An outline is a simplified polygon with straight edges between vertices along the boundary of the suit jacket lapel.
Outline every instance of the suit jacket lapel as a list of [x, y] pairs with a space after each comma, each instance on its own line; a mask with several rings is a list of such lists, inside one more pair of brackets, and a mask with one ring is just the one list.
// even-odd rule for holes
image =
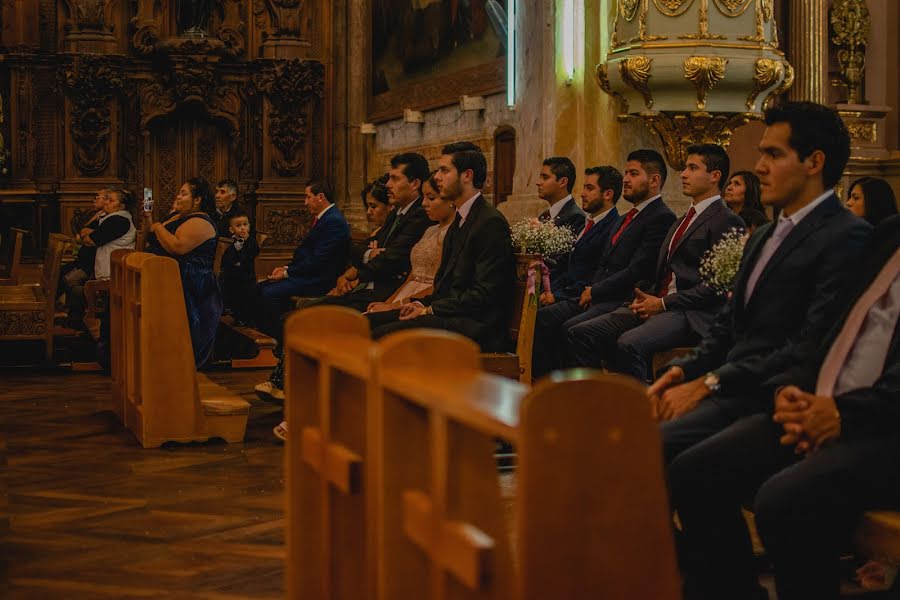
[[677, 250], [694, 232], [699, 227], [708, 220], [721, 211], [724, 207], [724, 203], [720, 200], [707, 207], [700, 215], [695, 217], [692, 223], [690, 223], [687, 229], [672, 249], [670, 254], [674, 255]]

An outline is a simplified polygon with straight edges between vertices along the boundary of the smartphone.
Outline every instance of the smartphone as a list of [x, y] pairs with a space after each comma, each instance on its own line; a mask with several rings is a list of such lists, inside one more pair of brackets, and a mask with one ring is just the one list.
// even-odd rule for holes
[[152, 189], [146, 187], [144, 188], [143, 205], [143, 211], [148, 213], [152, 212], [153, 202]]

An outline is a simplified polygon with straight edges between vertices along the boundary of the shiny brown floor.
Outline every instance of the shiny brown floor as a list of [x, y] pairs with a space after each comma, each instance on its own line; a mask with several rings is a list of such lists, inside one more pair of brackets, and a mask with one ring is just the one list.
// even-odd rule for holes
[[253, 384], [265, 378], [266, 371], [212, 372], [210, 378], [241, 394], [253, 404], [245, 444], [204, 443], [143, 450], [109, 410], [109, 378], [100, 375], [3, 369], [0, 373], [0, 433], [5, 437], [7, 465], [2, 473], [8, 497], [9, 529], [0, 547], [0, 598], [195, 598], [199, 599], [278, 598], [283, 596], [284, 529], [282, 447], [276, 444], [270, 430], [280, 421], [281, 407], [260, 402], [252, 393]]

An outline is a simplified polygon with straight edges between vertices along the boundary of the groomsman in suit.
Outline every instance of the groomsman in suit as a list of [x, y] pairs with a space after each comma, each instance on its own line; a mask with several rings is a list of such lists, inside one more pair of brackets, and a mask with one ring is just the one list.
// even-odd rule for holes
[[636, 287], [633, 302], [610, 313], [569, 328], [568, 341], [574, 366], [599, 366], [603, 359], [613, 371], [632, 375], [644, 383], [651, 378], [650, 365], [654, 353], [671, 348], [696, 344], [708, 332], [711, 321], [724, 303], [724, 298], [702, 281], [699, 272], [701, 258], [727, 232], [733, 229], [743, 229], [743, 221], [725, 205], [721, 198], [721, 188], [728, 180], [730, 161], [724, 149], [714, 143], [689, 146], [686, 166], [681, 175], [683, 193], [692, 198], [692, 203], [686, 214], [672, 225], [659, 251], [654, 282], [647, 292]]
[[416, 153], [404, 153], [392, 158], [387, 185], [388, 199], [393, 208], [376, 239], [378, 247], [368, 249], [360, 255], [352, 257], [352, 265], [338, 279], [326, 303], [345, 306], [364, 311], [370, 303], [384, 301], [399, 287], [410, 270], [410, 251], [431, 224], [422, 205], [421, 187], [430, 175], [427, 159]]
[[331, 289], [344, 267], [350, 240], [350, 228], [344, 216], [333, 203], [333, 191], [327, 180], [313, 180], [305, 187], [305, 206], [314, 217], [311, 228], [294, 253], [292, 262], [285, 266], [276, 267], [260, 287], [262, 310], [260, 318], [264, 331], [278, 340], [281, 336], [281, 316], [290, 309], [290, 296], [321, 296]]
[[[551, 205], [538, 216], [541, 221], [551, 221], [558, 227], [567, 227], [575, 237], [583, 229], [586, 215], [573, 198], [572, 193], [576, 178], [576, 173], [574, 165], [568, 157], [550, 157], [545, 159], [536, 183], [539, 197]], [[551, 278], [565, 273], [570, 254], [566, 253], [550, 257], [545, 257], [551, 272]]]
[[542, 291], [540, 299], [542, 306], [547, 306], [559, 300], [569, 300], [579, 298], [583, 290], [590, 282], [619, 217], [615, 207], [622, 190], [622, 174], [612, 166], [600, 166], [586, 169], [584, 182], [581, 193], [582, 208], [587, 214], [584, 225], [578, 234], [565, 271], [551, 278], [551, 289]]
[[538, 310], [536, 322], [533, 361], [533, 374], [538, 377], [560, 366], [559, 357], [566, 347], [566, 336], [571, 327], [610, 312], [632, 299], [634, 286], [640, 281], [652, 279], [656, 258], [666, 233], [677, 217], [662, 200], [660, 191], [667, 175], [665, 162], [659, 153], [648, 148], [629, 153], [623, 178], [623, 197], [634, 206], [617, 223], [590, 283], [584, 287], [577, 299], [559, 301]]
[[376, 339], [396, 330], [425, 327], [456, 331], [478, 342], [485, 351], [496, 350], [508, 338], [506, 334], [514, 289], [515, 267], [509, 227], [505, 217], [489, 204], [480, 193], [487, 174], [487, 162], [480, 148], [469, 142], [458, 142], [444, 146], [435, 177], [441, 198], [457, 205], [457, 217], [444, 238], [441, 264], [436, 274], [433, 293], [421, 301], [414, 301], [397, 310], [368, 315], [373, 327], [372, 336]]
[[761, 155], [755, 170], [760, 179], [763, 203], [781, 211], [777, 222], [759, 227], [747, 242], [732, 297], [717, 316], [704, 340], [689, 355], [671, 362], [647, 392], [659, 416], [667, 464], [681, 452], [719, 432], [740, 417], [767, 410], [756, 394], [760, 384], [811, 351], [833, 323], [839, 308], [835, 300], [854, 267], [861, 250], [871, 234], [871, 226], [845, 209], [833, 191], [849, 158], [849, 133], [838, 115], [830, 107], [799, 101], [767, 110], [765, 120], [767, 127], [759, 146]]
[[[861, 260], [854, 261], [853, 277], [835, 304], [838, 311], [829, 322], [830, 330], [815, 353], [801, 357], [759, 390], [758, 405], [770, 407], [764, 412], [744, 418], [678, 456], [669, 467], [672, 501], [682, 523], [689, 587], [701, 598], [753, 598], [758, 586], [750, 539], [741, 512], [742, 503], [755, 494], [756, 525], [774, 569], [778, 600], [838, 600], [840, 584], [839, 557], [848, 547], [862, 511], [870, 509], [900, 509], [900, 486], [895, 475], [900, 471], [900, 364], [900, 216], [882, 221]], [[814, 332], [811, 341], [816, 343], [821, 337]], [[770, 406], [774, 394], [774, 414]]]

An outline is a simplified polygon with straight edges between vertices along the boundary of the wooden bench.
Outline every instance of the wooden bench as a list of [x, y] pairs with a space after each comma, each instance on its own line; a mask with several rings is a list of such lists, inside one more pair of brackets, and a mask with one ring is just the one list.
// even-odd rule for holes
[[8, 239], [4, 244], [6, 252], [3, 264], [0, 264], [0, 285], [17, 285], [18, 281], [23, 243], [24, 237], [28, 234], [27, 230], [14, 227], [10, 227]]
[[127, 249], [118, 249], [111, 252], [110, 263], [109, 295], [110, 329], [110, 367], [112, 383], [111, 388], [113, 409], [120, 420], [124, 423], [126, 398], [125, 379], [126, 350], [124, 341], [126, 328], [125, 309], [125, 258], [135, 250]]
[[517, 380], [526, 385], [531, 385], [532, 376], [531, 374], [533, 345], [536, 316], [539, 302], [535, 294], [530, 293], [527, 287], [528, 271], [528, 262], [519, 262], [517, 270], [516, 288], [513, 309], [508, 330], [510, 341], [516, 345], [516, 353], [483, 353], [481, 357], [483, 370], [505, 377]]
[[20, 285], [0, 286], [0, 340], [43, 340], [45, 348], [45, 360], [52, 361], [56, 294], [67, 237], [51, 233], [45, 253], [40, 282], [34, 285]]
[[[477, 345], [459, 335], [431, 330], [402, 331], [371, 343], [366, 320], [351, 310], [317, 306], [291, 316], [285, 330], [288, 443], [286, 450], [288, 597], [329, 598], [503, 598], [530, 599], [595, 597], [677, 599], [680, 591], [662, 472], [660, 442], [640, 386], [622, 377], [581, 370], [575, 375], [557, 374], [531, 390], [517, 382], [482, 371]], [[516, 443], [521, 453], [514, 525], [502, 495], [493, 455], [496, 437]]]
[[123, 275], [121, 268], [112, 269], [112, 290], [123, 289], [121, 298], [124, 328], [112, 331], [119, 338], [111, 347], [121, 349], [124, 356], [118, 375], [124, 383], [124, 423], [135, 435], [143, 447], [156, 447], [168, 441], [182, 442], [201, 441], [217, 437], [229, 442], [243, 441], [250, 405], [246, 401], [196, 372], [178, 265], [174, 259], [133, 251], [124, 257], [124, 287], [118, 279]]

